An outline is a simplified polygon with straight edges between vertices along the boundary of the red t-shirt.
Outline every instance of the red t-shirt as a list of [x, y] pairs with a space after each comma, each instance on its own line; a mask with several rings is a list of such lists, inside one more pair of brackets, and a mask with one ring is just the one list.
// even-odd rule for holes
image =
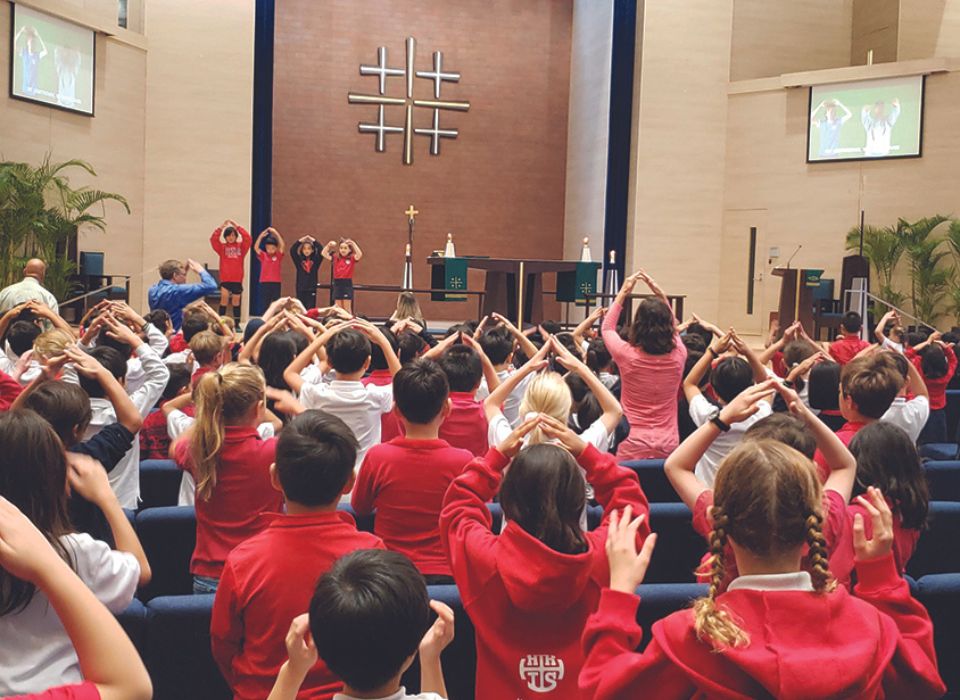
[[257, 256], [261, 264], [260, 277], [260, 282], [274, 283], [278, 283], [282, 281], [281, 270], [281, 262], [284, 254], [278, 251], [273, 255], [268, 255], [264, 250], [257, 250]]
[[238, 241], [232, 244], [221, 241], [222, 226], [213, 232], [210, 239], [211, 245], [218, 254], [220, 267], [219, 274], [221, 282], [239, 283], [243, 281], [244, 272], [243, 261], [251, 246], [251, 235], [241, 227], [236, 227], [239, 237]]
[[374, 446], [367, 452], [352, 493], [352, 505], [358, 514], [376, 513], [375, 533], [382, 538], [388, 549], [408, 556], [424, 575], [452, 575], [452, 571], [441, 544], [438, 522], [444, 496], [450, 484], [474, 457], [468, 450], [453, 448], [444, 440], [419, 440], [397, 437], [389, 442]]
[[948, 364], [947, 372], [943, 377], [931, 379], [924, 374], [922, 367], [922, 356], [911, 349], [906, 350], [906, 354], [923, 378], [929, 394], [930, 411], [944, 409], [946, 405], [946, 397], [945, 392], [956, 371], [958, 362], [954, 349], [949, 345], [944, 347], [944, 351]]
[[352, 279], [356, 262], [355, 258], [352, 254], [344, 257], [338, 253], [333, 255], [334, 279]]
[[[862, 422], [848, 421], [840, 428], [835, 433], [845, 446], [849, 446], [855, 434], [867, 424]], [[830, 473], [830, 467], [818, 447], [814, 455], [814, 461], [817, 467], [818, 473], [821, 483], [825, 483]]]
[[[219, 578], [225, 560], [232, 549], [259, 532], [269, 523], [260, 514], [280, 511], [283, 501], [281, 493], [272, 486], [268, 467], [274, 461], [276, 438], [262, 439], [254, 428], [249, 426], [226, 426], [217, 474], [217, 481], [209, 500], [196, 498], [197, 539], [189, 571], [195, 575]], [[177, 444], [175, 458], [178, 466], [191, 472], [195, 479], [188, 440]]]
[[[398, 414], [397, 414], [395, 406], [392, 410], [381, 415], [381, 442], [384, 443], [389, 441], [396, 437], [404, 435], [404, 430]], [[393, 378], [389, 370], [374, 370], [360, 381], [365, 386], [372, 384], [375, 386], [387, 386], [392, 384]]]
[[439, 432], [440, 439], [444, 440], [454, 447], [469, 450], [475, 457], [482, 457], [486, 454], [488, 447], [488, 424], [482, 401], [476, 401], [474, 394], [469, 392], [450, 392], [451, 408], [450, 413], [441, 426]]
[[182, 332], [179, 331], [169, 338], [169, 349], [170, 353], [177, 353], [189, 349], [189, 343], [185, 340]]
[[12, 404], [23, 390], [23, 387], [14, 379], [5, 373], [0, 372], [0, 411], [9, 409]]
[[840, 365], [844, 365], [849, 362], [861, 351], [871, 344], [856, 336], [841, 336], [841, 338], [831, 343], [829, 347], [829, 353]]
[[[347, 513], [334, 511], [300, 515], [275, 515], [263, 531], [239, 545], [230, 553], [224, 566], [213, 607], [211, 623], [211, 644], [214, 657], [238, 700], [261, 700], [269, 695], [281, 666], [287, 657], [284, 641], [292, 619], [307, 611], [318, 579], [341, 556], [359, 549], [384, 549], [382, 541], [373, 534], [357, 531], [353, 518]], [[298, 697], [329, 699], [342, 688], [342, 683], [326, 666], [322, 660], [318, 660], [302, 685]]]
[[10, 696], [7, 700], [101, 700], [101, 695], [96, 685], [90, 681], [84, 683], [57, 687], [49, 689], [41, 693], [15, 696]]

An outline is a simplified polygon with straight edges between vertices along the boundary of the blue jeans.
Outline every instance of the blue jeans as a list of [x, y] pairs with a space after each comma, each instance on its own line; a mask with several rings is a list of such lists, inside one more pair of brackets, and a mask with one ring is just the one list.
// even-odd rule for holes
[[220, 579], [195, 575], [193, 578], [193, 594], [203, 594], [216, 593]]

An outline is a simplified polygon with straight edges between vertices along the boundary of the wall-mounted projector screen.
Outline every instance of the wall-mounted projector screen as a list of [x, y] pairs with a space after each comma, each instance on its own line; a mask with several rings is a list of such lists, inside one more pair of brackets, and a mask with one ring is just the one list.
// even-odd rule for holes
[[921, 156], [924, 76], [902, 77], [814, 86], [810, 90], [807, 162], [915, 157]]
[[95, 31], [19, 4], [12, 4], [10, 72], [10, 96], [90, 115], [94, 114]]

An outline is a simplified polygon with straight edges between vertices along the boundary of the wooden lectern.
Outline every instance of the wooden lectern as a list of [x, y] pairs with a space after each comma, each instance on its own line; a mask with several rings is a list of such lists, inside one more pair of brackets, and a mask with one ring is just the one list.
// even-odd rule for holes
[[822, 270], [793, 269], [789, 268], [775, 268], [771, 273], [781, 278], [781, 287], [778, 313], [780, 328], [785, 329], [790, 325], [799, 320], [804, 328], [811, 333], [813, 329], [813, 293], [819, 284], [819, 280]]

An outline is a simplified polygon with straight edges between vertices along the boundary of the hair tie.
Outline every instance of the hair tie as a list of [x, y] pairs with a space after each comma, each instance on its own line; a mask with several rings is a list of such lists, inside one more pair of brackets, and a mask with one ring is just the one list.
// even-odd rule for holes
[[529, 411], [524, 415], [523, 420], [524, 422], [532, 419], [538, 417], [539, 413], [534, 411]]

